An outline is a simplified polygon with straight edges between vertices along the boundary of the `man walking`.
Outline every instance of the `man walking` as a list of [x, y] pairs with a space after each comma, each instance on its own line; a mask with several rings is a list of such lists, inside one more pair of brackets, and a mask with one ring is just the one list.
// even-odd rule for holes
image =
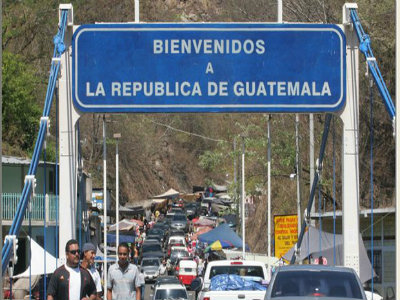
[[118, 262], [110, 267], [108, 274], [107, 300], [140, 300], [141, 298], [140, 285], [141, 287], [139, 276], [138, 268], [134, 265], [129, 263], [129, 246], [125, 243], [121, 243], [118, 247], [117, 251], [118, 253]]
[[96, 252], [96, 247], [91, 243], [86, 243], [83, 245], [82, 252], [82, 258], [81, 267], [87, 270], [90, 274], [91, 275], [96, 287], [97, 295], [97, 300], [101, 300], [102, 287], [101, 283], [101, 279], [99, 273], [95, 267], [94, 264], [94, 260]]
[[73, 239], [68, 241], [65, 248], [66, 256], [66, 264], [55, 270], [50, 280], [47, 292], [47, 300], [88, 300], [86, 299], [95, 300], [96, 298], [96, 286], [91, 276], [88, 271], [79, 266], [80, 252], [78, 242]]

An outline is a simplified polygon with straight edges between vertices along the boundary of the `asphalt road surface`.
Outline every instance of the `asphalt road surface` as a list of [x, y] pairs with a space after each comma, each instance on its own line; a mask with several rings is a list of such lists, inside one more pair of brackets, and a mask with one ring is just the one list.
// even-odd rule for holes
[[[152, 295], [153, 295], [153, 290], [151, 289], [152, 283], [147, 283], [146, 286], [145, 291], [145, 295], [144, 300], [150, 300], [153, 299], [149, 296]], [[195, 300], [195, 293], [192, 291], [188, 291], [188, 300]]]

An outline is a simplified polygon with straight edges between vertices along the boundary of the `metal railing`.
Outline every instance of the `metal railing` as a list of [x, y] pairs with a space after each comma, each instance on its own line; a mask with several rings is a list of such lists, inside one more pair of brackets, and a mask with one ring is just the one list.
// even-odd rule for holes
[[[46, 218], [47, 221], [56, 221], [56, 210], [57, 206], [58, 196], [54, 195], [47, 195], [47, 201], [45, 195], [41, 194], [37, 194], [32, 200], [32, 206], [31, 221], [42, 221]], [[17, 210], [18, 202], [20, 201], [21, 195], [20, 193], [3, 193], [1, 198], [2, 212], [2, 216], [3, 220], [13, 220]], [[27, 210], [24, 217], [24, 220], [28, 221], [29, 217], [29, 211]], [[44, 207], [46, 207], [46, 212], [47, 216], [45, 216]]]

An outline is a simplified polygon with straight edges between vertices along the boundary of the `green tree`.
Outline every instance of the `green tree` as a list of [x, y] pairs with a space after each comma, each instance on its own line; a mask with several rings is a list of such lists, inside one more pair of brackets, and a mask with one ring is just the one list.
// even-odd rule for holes
[[2, 71], [3, 81], [3, 87], [2, 91], [3, 95], [2, 115], [3, 119], [3, 142], [14, 148], [24, 151], [29, 151], [33, 148], [38, 129], [40, 114], [40, 109], [35, 99], [35, 87], [37, 83], [33, 71], [22, 60], [19, 56], [8, 52], [3, 52], [3, 67]]

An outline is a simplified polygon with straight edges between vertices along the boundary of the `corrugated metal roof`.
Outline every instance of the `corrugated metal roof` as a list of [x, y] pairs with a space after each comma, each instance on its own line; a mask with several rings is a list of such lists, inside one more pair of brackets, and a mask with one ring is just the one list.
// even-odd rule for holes
[[[30, 165], [31, 161], [29, 158], [25, 158], [19, 157], [9, 156], [3, 155], [2, 158], [2, 164], [21, 165]], [[53, 162], [46, 161], [46, 164], [53, 165], [55, 165], [55, 163]], [[39, 164], [44, 164], [44, 161], [39, 161]]]

